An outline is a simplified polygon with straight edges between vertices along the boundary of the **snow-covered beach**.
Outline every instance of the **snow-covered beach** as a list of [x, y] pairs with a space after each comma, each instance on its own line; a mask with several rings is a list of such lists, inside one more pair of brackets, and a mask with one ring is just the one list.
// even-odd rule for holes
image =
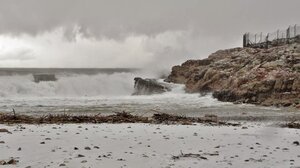
[[0, 134], [0, 160], [8, 161], [12, 158], [18, 161], [15, 165], [7, 165], [2, 167], [25, 167], [29, 168], [42, 167], [113, 167], [128, 167], [132, 168], [155, 167], [247, 167], [263, 167], [278, 168], [293, 167], [295, 168], [300, 166], [300, 146], [296, 144], [299, 140], [300, 130], [270, 126], [266, 123], [251, 123], [247, 122], [238, 127], [226, 126], [206, 126], [201, 124], [191, 125], [164, 125], [135, 123], [117, 124], [70, 124], [58, 125], [54, 124], [42, 125], [5, 125], [1, 124], [0, 128], [7, 129], [10, 133], [4, 132]]

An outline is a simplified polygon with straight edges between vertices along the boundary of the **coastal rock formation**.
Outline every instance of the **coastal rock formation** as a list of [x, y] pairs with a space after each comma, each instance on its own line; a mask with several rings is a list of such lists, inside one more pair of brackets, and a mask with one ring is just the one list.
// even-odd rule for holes
[[135, 79], [134, 77], [135, 83], [134, 88], [135, 90], [133, 94], [134, 95], [147, 95], [163, 93], [171, 90], [170, 87], [163, 83], [156, 81], [158, 80], [152, 79], [144, 79], [137, 77]]
[[269, 106], [273, 105], [278, 106], [291, 106], [300, 107], [300, 43], [291, 44], [267, 49], [249, 48], [236, 48], [218, 51], [212, 54], [208, 58], [201, 60], [189, 60], [179, 66], [174, 66], [171, 73], [166, 80], [168, 82], [178, 83], [186, 85], [186, 91], [191, 93], [200, 92], [212, 92], [214, 97], [222, 101], [226, 101], [240, 103], [249, 103]]

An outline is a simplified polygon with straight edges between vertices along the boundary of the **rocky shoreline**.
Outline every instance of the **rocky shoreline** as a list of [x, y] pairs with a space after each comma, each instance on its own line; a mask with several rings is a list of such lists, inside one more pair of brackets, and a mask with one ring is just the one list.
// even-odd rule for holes
[[221, 101], [225, 101], [239, 103], [248, 103], [266, 106], [279, 106], [300, 108], [300, 43], [295, 43], [267, 49], [251, 48], [236, 48], [224, 50], [220, 50], [210, 55], [208, 58], [200, 60], [189, 60], [181, 65], [174, 66], [171, 73], [165, 81], [174, 83], [185, 84], [187, 93], [203, 93], [212, 92], [214, 97]]

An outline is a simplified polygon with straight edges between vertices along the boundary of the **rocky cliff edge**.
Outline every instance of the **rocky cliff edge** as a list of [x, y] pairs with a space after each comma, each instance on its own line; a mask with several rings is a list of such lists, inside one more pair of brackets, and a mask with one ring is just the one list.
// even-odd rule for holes
[[267, 49], [249, 48], [236, 48], [224, 50], [220, 50], [210, 55], [208, 58], [200, 60], [189, 60], [182, 64], [183, 65], [174, 66], [171, 73], [166, 80], [168, 82], [178, 83], [186, 85], [186, 91], [192, 93], [199, 92], [201, 93], [212, 92], [214, 97], [222, 101], [226, 101], [240, 103], [249, 103], [270, 106], [292, 106], [300, 108], [300, 44], [296, 43]]

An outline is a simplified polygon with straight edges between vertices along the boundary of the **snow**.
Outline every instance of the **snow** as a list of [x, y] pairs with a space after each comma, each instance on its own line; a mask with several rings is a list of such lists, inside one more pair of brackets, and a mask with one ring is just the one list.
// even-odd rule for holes
[[[300, 167], [300, 147], [293, 144], [294, 141], [300, 141], [300, 130], [267, 126], [266, 124], [258, 123], [247, 123], [240, 127], [192, 125], [169, 125], [139, 124], [136, 123], [132, 124], [77, 124], [55, 125], [0, 125], [0, 128], [7, 128], [11, 133], [0, 133], [0, 141], [6, 142], [0, 145], [0, 160], [8, 160], [12, 157], [20, 161], [15, 165], [6, 165], [1, 167], [60, 167], [68, 167], [73, 168], [80, 167], [99, 167], [112, 168], [119, 167], [138, 168], [151, 167], [155, 168], [162, 167], [182, 167], [225, 168], [223, 167], [250, 168], [256, 167], [271, 168]], [[208, 160], [190, 157], [175, 159], [171, 157], [180, 155], [181, 153], [188, 154], [188, 153], [199, 154]], [[86, 150], [85, 147], [90, 147], [92, 150]], [[76, 146], [79, 150], [73, 150]], [[85, 157], [78, 157], [79, 154]]]

